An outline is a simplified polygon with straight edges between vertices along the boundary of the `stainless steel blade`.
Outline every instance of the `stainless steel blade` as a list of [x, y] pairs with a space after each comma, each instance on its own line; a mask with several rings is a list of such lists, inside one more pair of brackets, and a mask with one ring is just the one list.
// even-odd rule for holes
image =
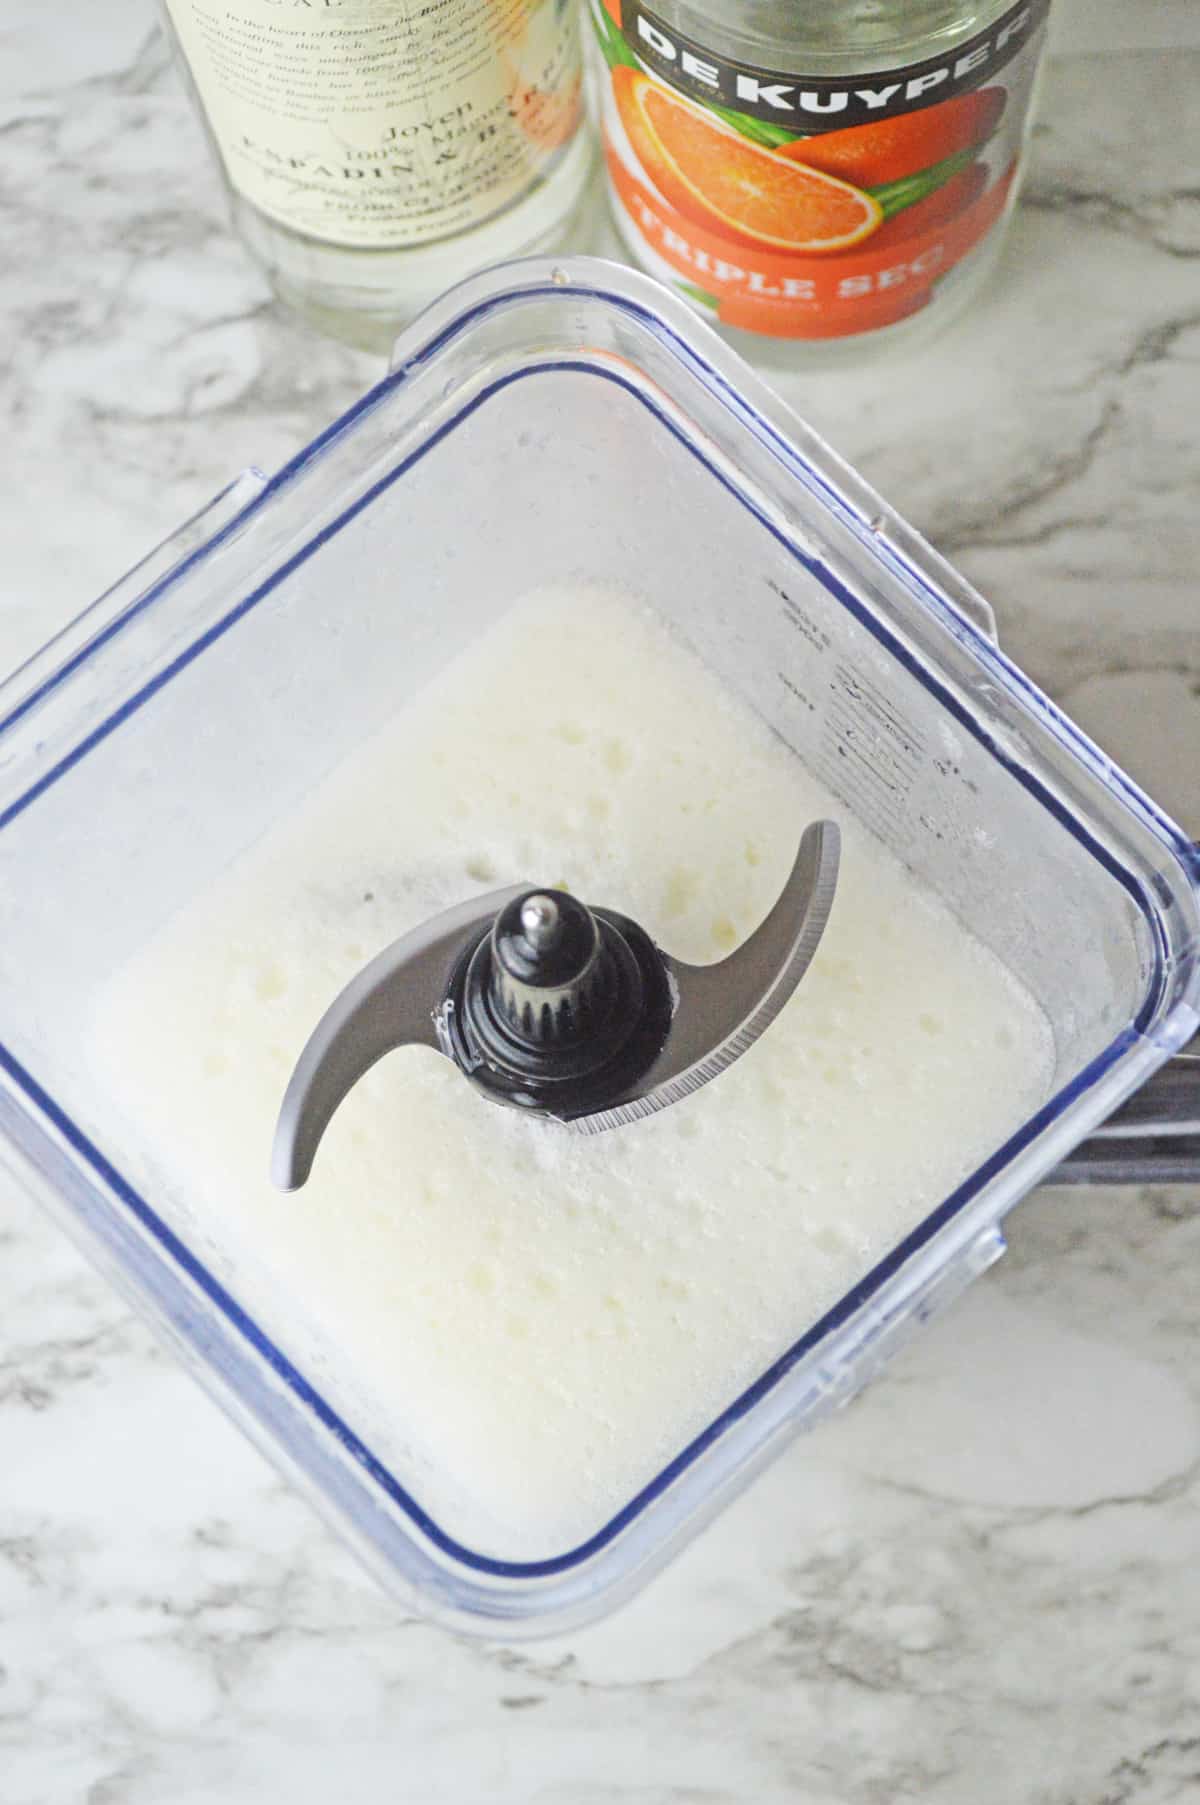
[[308, 1040], [287, 1088], [276, 1126], [270, 1166], [272, 1182], [283, 1190], [295, 1190], [306, 1182], [318, 1147], [332, 1117], [352, 1087], [383, 1055], [404, 1044], [420, 1044], [445, 1053], [435, 1024], [450, 973], [457, 959], [509, 902], [529, 889], [530, 885], [507, 886], [450, 909], [396, 940], [373, 959], [337, 997]]
[[834, 821], [822, 820], [805, 829], [793, 868], [777, 901], [759, 927], [728, 959], [704, 967], [665, 957], [676, 995], [676, 1006], [669, 1036], [660, 1058], [631, 1090], [600, 1111], [562, 1117], [576, 1133], [600, 1133], [666, 1108], [712, 1080], [755, 1043], [790, 998], [813, 960], [832, 908], [840, 861], [840, 833]]

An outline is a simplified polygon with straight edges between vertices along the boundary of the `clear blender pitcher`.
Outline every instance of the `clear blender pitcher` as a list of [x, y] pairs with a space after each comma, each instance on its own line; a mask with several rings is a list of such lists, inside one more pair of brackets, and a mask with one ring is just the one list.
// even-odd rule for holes
[[[1197, 1031], [1200, 861], [1185, 837], [994, 646], [987, 605], [688, 312], [646, 277], [583, 259], [512, 266], [476, 279], [438, 304], [398, 344], [393, 372], [271, 479], [250, 471], [10, 680], [0, 694], [0, 1138], [5, 1156], [275, 1461], [299, 1483], [385, 1581], [428, 1613], [477, 1632], [545, 1633], [600, 1613], [637, 1586], [795, 1434], [850, 1398], [908, 1332], [1003, 1252], [1002, 1218], [1030, 1187], [1051, 1177], [1137, 1176], [1178, 1155], [1162, 1138], [1168, 1117], [1195, 1129], [1193, 1062], [1169, 1066]], [[78, 1029], [110, 975], [427, 682], [539, 581], [600, 581], [645, 599], [831, 792], [1022, 981], [1053, 1027], [1055, 1071], [1050, 1097], [817, 1322], [797, 1322], [793, 1343], [620, 1509], [573, 1546], [518, 1559], [464, 1543], [423, 1504], [421, 1474], [390, 1455], [406, 1399], [352, 1395], [332, 1359], [316, 1359], [303, 1313], [272, 1321], [268, 1300], [211, 1231], [204, 1193], [184, 1165], [152, 1156], [131, 1124], [115, 1119]]]

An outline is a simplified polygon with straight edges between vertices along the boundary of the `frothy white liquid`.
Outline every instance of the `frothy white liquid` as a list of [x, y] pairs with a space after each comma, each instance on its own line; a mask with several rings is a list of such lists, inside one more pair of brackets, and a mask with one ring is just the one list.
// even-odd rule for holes
[[[224, 1278], [447, 1531], [483, 1551], [521, 1560], [559, 1553], [592, 1533], [861, 1277], [1046, 1096], [1051, 1070], [1050, 1033], [1034, 1004], [1005, 971], [799, 768], [785, 748], [650, 616], [606, 596], [535, 596], [429, 686], [283, 823], [182, 912], [110, 985], [90, 1042], [108, 1088], [158, 1179], [154, 1200], [208, 1252]], [[725, 956], [757, 923], [780, 890], [805, 823], [830, 813], [844, 829], [843, 873], [831, 921], [809, 976], [762, 1041], [712, 1085], [652, 1119], [590, 1139], [490, 1106], [436, 1053], [409, 1048], [379, 1064], [334, 1118], [306, 1189], [285, 1197], [266, 1176], [274, 1120], [293, 1062], [328, 1002], [370, 956], [436, 910], [505, 882], [564, 883], [584, 899], [632, 914], [671, 952], [697, 963]]]

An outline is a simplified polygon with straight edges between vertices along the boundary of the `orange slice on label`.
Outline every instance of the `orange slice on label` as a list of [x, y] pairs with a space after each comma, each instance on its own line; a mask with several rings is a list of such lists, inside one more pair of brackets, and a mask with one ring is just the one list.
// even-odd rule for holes
[[620, 64], [611, 71], [615, 102], [633, 150], [663, 197], [688, 217], [736, 241], [784, 252], [811, 254], [842, 251], [860, 243], [879, 227], [884, 215], [876, 199], [848, 183], [759, 147], [638, 71]]

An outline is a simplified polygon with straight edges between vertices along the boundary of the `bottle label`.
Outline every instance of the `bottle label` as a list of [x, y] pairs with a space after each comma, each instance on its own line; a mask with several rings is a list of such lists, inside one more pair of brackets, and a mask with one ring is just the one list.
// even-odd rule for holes
[[672, 26], [639, 0], [589, 0], [595, 31], [605, 153], [619, 225], [638, 261], [728, 325], [781, 338], [835, 338], [890, 325], [925, 306], [942, 277], [1001, 222], [1013, 191], [1050, 0], [1013, 5], [988, 28], [951, 50], [903, 67], [854, 76], [812, 77], [730, 60]]
[[521, 195], [572, 137], [582, 114], [577, 26], [571, 0], [167, 0], [167, 8], [231, 187], [268, 217], [312, 238], [348, 247], [400, 248], [420, 245], [476, 225]]

